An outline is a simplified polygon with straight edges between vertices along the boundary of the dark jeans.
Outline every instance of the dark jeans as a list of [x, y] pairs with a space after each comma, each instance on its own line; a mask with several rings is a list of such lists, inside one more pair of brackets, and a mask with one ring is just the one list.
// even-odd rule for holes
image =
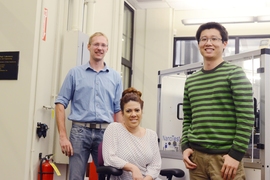
[[92, 129], [78, 125], [72, 124], [72, 126], [70, 134], [70, 141], [72, 145], [74, 154], [69, 159], [69, 180], [84, 180], [87, 165], [90, 154], [91, 154], [94, 162], [97, 167], [98, 165], [98, 147], [103, 138], [103, 136], [105, 129]]

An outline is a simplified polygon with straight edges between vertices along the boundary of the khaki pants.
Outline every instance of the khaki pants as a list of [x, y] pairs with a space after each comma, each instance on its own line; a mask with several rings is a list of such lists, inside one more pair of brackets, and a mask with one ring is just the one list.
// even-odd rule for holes
[[[221, 169], [223, 165], [224, 161], [222, 157], [223, 157], [223, 154], [209, 154], [203, 153], [195, 150], [190, 158], [197, 166], [197, 168], [193, 170], [189, 170], [190, 178], [190, 180], [224, 180], [221, 176]], [[233, 180], [245, 180], [245, 174], [243, 164], [241, 161], [237, 170], [236, 176]]]

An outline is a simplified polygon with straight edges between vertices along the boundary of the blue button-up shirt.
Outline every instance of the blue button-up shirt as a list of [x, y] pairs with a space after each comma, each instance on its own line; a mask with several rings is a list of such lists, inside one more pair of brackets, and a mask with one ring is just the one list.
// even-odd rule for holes
[[93, 68], [90, 67], [89, 61], [88, 63], [72, 68], [68, 73], [64, 81], [57, 98], [55, 104], [59, 103], [63, 104], [66, 109], [68, 106], [69, 102], [71, 102], [71, 111], [68, 117], [69, 120], [84, 122], [90, 122], [109, 123], [113, 122], [113, 115], [121, 110], [120, 107], [120, 100], [123, 90], [121, 77], [119, 73], [105, 65], [104, 69], [97, 73]]

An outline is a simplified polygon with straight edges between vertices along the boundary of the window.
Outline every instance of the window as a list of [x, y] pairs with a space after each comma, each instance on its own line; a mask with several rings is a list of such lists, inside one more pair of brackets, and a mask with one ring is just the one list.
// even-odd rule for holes
[[[174, 37], [174, 42], [173, 67], [175, 67], [198, 62], [203, 62], [203, 59], [199, 51], [198, 46], [197, 40], [193, 37]], [[256, 50], [260, 48], [270, 47], [270, 35], [264, 35], [260, 36], [256, 35], [258, 36], [230, 36], [228, 42], [227, 46], [224, 51], [223, 55], [228, 56], [232, 55], [249, 51]]]
[[268, 44], [268, 48], [270, 47], [269, 44], [270, 37], [269, 39], [269, 37], [267, 38], [239, 38], [239, 51], [240, 53], [254, 50], [261, 48], [267, 47], [267, 43]]
[[122, 72], [123, 84], [123, 88], [125, 89], [131, 86], [132, 65], [132, 57], [133, 43], [133, 39], [134, 15], [134, 11], [125, 1], [124, 8], [124, 18], [123, 27], [122, 46], [122, 66], [121, 68]]

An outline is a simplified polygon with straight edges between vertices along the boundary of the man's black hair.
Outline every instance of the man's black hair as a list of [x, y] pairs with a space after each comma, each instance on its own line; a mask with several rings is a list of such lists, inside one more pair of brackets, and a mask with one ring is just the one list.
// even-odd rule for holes
[[219, 31], [222, 38], [222, 42], [227, 42], [228, 40], [228, 33], [225, 27], [220, 24], [221, 23], [213, 22], [207, 22], [209, 23], [202, 24], [198, 29], [196, 33], [196, 39], [199, 44], [201, 33], [202, 31], [208, 29], [215, 29]]

